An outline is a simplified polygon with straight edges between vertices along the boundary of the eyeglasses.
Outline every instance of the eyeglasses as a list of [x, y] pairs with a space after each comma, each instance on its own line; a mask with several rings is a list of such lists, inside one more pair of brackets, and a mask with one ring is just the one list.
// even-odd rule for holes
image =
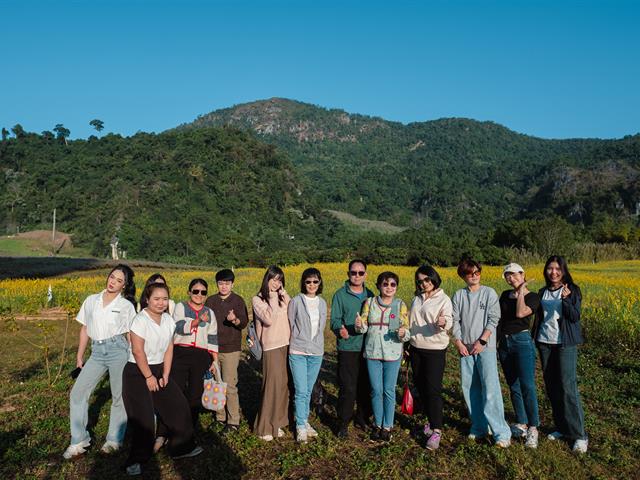
[[193, 289], [195, 290], [191, 290], [191, 294], [196, 295], [207, 295], [208, 291], [206, 290], [199, 290]]
[[320, 281], [318, 280], [305, 280], [305, 284], [309, 285], [312, 284], [316, 284], [316, 285], [320, 283]]
[[389, 287], [393, 288], [397, 287], [397, 283], [395, 282], [383, 282], [382, 285], [382, 287]]
[[351, 276], [364, 276], [366, 272], [364, 271], [350, 271], [349, 274]]
[[427, 277], [425, 278], [416, 280], [416, 284], [420, 285], [418, 284], [432, 283], [431, 279]]
[[464, 276], [469, 277], [474, 277], [482, 275], [480, 274], [482, 273], [478, 270], [476, 270], [474, 271], [469, 273]]

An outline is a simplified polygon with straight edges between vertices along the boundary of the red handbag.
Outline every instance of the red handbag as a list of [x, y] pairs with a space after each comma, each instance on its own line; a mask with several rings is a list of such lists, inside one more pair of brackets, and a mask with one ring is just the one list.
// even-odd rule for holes
[[404, 386], [403, 399], [401, 409], [402, 414], [409, 415], [413, 415], [414, 405], [414, 400], [411, 391], [409, 387], [408, 372], [408, 366], [405, 372], [405, 382]]

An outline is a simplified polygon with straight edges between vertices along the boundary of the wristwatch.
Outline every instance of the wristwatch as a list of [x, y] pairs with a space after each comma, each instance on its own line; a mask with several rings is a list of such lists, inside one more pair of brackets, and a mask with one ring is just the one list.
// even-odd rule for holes
[[481, 338], [478, 339], [479, 343], [483, 346], [486, 346], [487, 345], [487, 341], [486, 341]]

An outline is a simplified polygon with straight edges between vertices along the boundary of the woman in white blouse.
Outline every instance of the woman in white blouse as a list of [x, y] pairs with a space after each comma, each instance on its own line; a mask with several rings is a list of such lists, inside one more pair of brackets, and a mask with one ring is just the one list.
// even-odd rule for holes
[[[85, 299], [76, 318], [81, 325], [77, 358], [77, 367], [81, 369], [70, 395], [70, 415], [71, 443], [62, 456], [66, 459], [70, 459], [85, 452], [90, 443], [91, 439], [86, 428], [88, 420], [88, 401], [97, 384], [108, 370], [112, 397], [112, 401], [108, 433], [101, 451], [108, 453], [119, 449], [123, 442], [127, 421], [126, 413], [122, 399], [122, 373], [129, 354], [129, 344], [126, 336], [135, 313], [135, 286], [133, 281], [134, 273], [127, 265], [118, 265], [109, 273], [104, 290]], [[91, 342], [91, 354], [85, 365], [84, 356], [88, 343]]]
[[168, 430], [168, 447], [170, 455], [174, 458], [183, 458], [196, 456], [202, 452], [202, 448], [195, 445], [193, 438], [193, 427], [188, 403], [178, 385], [170, 380], [170, 375], [173, 357], [173, 338], [175, 327], [173, 319], [166, 311], [169, 298], [169, 290], [165, 283], [155, 283], [147, 286], [142, 294], [148, 301], [148, 306], [134, 317], [130, 330], [132, 350], [123, 373], [123, 398], [132, 432], [132, 446], [126, 465], [127, 475], [139, 475], [142, 471], [142, 465], [152, 457], [155, 437], [154, 414]]

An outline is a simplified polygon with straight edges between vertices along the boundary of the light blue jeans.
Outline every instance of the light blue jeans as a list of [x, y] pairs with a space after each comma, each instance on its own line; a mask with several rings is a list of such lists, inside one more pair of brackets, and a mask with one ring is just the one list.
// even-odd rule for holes
[[468, 408], [472, 424], [470, 433], [479, 437], [484, 436], [488, 433], [488, 427], [492, 431], [495, 441], [510, 440], [511, 436], [510, 428], [505, 420], [503, 400], [498, 375], [496, 349], [485, 349], [481, 353], [460, 358], [461, 362], [461, 385], [464, 398]]
[[89, 439], [90, 435], [86, 429], [88, 421], [88, 401], [96, 386], [108, 370], [112, 400], [109, 427], [106, 439], [122, 445], [126, 429], [127, 418], [122, 397], [122, 388], [123, 370], [128, 360], [129, 350], [129, 344], [124, 335], [119, 335], [101, 342], [92, 341], [91, 355], [83, 367], [71, 391], [70, 398], [70, 412], [71, 444], [75, 445]]
[[305, 427], [309, 417], [311, 394], [319, 373], [323, 359], [323, 355], [310, 355], [290, 354], [288, 358], [293, 380], [295, 392], [294, 395], [296, 427]]
[[396, 387], [398, 375], [400, 368], [401, 360], [392, 361], [388, 361], [367, 359], [367, 364], [371, 389], [372, 407], [376, 426], [388, 429], [393, 428], [396, 400]]

